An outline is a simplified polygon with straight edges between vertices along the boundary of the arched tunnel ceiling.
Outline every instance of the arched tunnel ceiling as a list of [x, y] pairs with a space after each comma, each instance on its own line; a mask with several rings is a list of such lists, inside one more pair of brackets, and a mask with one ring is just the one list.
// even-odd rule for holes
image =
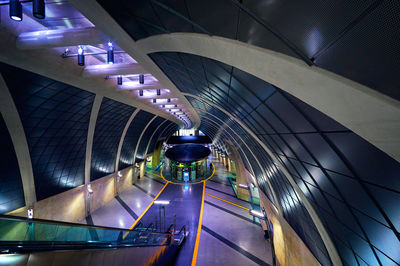
[[[218, 141], [225, 138], [239, 145], [242, 158], [248, 157], [249, 161], [246, 166], [257, 178], [261, 188], [272, 199], [264, 180], [269, 178], [287, 220], [323, 265], [330, 263], [327, 252], [297, 193], [259, 143], [260, 140], [273, 154], [293, 178], [322, 221], [345, 264], [389, 264], [400, 260], [396, 247], [390, 247], [384, 243], [399, 241], [399, 212], [394, 209], [400, 199], [400, 185], [397, 176], [400, 171], [399, 163], [342, 125], [291, 95], [239, 69], [208, 58], [177, 52], [157, 52], [149, 55], [187, 97], [201, 118], [200, 129]], [[395, 1], [294, 2], [290, 1], [202, 1], [188, 0], [166, 1], [137, 1], [133, 7], [126, 1], [98, 1], [135, 40], [166, 33], [181, 32], [200, 33], [233, 39], [298, 58], [310, 65], [315, 65], [365, 85], [399, 101], [400, 71], [397, 67], [399, 46], [397, 18], [400, 11], [400, 4]], [[243, 122], [247, 129], [238, 124], [237, 119]], [[376, 239], [376, 232], [380, 232], [381, 237]], [[255, 156], [261, 163], [255, 164]], [[250, 136], [249, 131], [256, 135]]]
[[130, 1], [118, 0], [100, 0], [98, 1], [131, 36], [136, 40], [159, 34], [175, 32], [188, 32], [201, 33], [233, 39], [302, 59], [310, 65], [316, 65], [375, 89], [400, 101], [400, 92], [397, 88], [400, 84], [400, 70], [397, 66], [399, 61], [399, 27], [397, 19], [400, 13], [400, 5], [398, 1], [359, 0], [355, 1], [288, 1], [266, 1], [206, 0], [202, 1], [190, 0], [151, 1], [143, 0], [136, 1], [133, 6]]
[[[328, 230], [344, 262], [351, 264], [363, 261], [372, 264], [377, 263], [374, 251], [383, 264], [399, 260], [394, 247], [387, 246], [386, 241], [397, 241], [399, 225], [397, 221], [398, 213], [393, 209], [399, 199], [399, 186], [394, 192], [392, 185], [396, 183], [395, 179], [399, 169], [393, 169], [389, 172], [393, 173], [392, 178], [386, 179], [386, 172], [380, 169], [386, 163], [374, 162], [379, 156], [371, 145], [362, 140], [353, 133], [320, 131], [305, 133], [272, 133], [263, 135], [257, 134], [274, 152], [279, 159], [295, 178], [297, 183], [319, 214]], [[293, 217], [299, 208], [296, 199], [296, 193], [291, 192], [291, 185], [283, 181], [285, 179], [262, 150], [256, 148], [257, 144], [248, 135], [245, 142], [252, 147], [253, 152], [261, 159], [276, 192], [286, 218], [314, 253], [315, 250], [309, 241], [318, 245], [317, 237], [312, 234], [313, 230], [305, 226], [310, 221], [303, 223], [300, 229], [295, 224], [301, 220], [299, 216]], [[243, 148], [243, 144], [237, 135], [244, 135], [245, 131], [220, 111], [203, 101], [188, 97], [202, 118], [201, 129], [212, 137], [221, 134], [223, 138], [231, 139], [231, 136], [237, 136], [235, 141]], [[380, 230], [385, 241], [374, 240], [374, 232]], [[363, 158], [349, 157], [354, 155], [354, 150], [363, 150]], [[261, 188], [265, 187], [264, 182], [255, 171]], [[319, 111], [309, 109], [308, 115]], [[337, 155], [333, 149], [336, 145], [339, 149]], [[223, 120], [230, 128], [221, 126]], [[322, 252], [316, 257], [321, 261]], [[334, 121], [320, 121], [329, 124]], [[255, 161], [251, 156], [247, 154], [251, 161]], [[368, 161], [369, 165], [363, 164], [364, 160]], [[349, 151], [353, 151], [353, 155], [349, 155]], [[396, 162], [392, 166], [399, 167]], [[389, 224], [393, 224], [392, 231]], [[356, 146], [351, 148], [350, 143]]]

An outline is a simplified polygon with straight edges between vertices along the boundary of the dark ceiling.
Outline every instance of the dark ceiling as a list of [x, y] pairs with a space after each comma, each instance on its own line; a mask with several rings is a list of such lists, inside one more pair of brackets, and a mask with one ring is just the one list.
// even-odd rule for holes
[[[356, 264], [364, 261], [371, 264], [397, 261], [400, 257], [393, 248], [380, 241], [375, 241], [373, 232], [379, 231], [387, 241], [399, 241], [400, 224], [397, 220], [400, 214], [392, 209], [400, 200], [400, 183], [397, 177], [400, 172], [400, 164], [346, 128], [315, 109], [287, 93], [247, 73], [217, 61], [194, 55], [179, 53], [156, 53], [150, 55], [153, 59], [176, 85], [180, 90], [203, 98], [224, 109], [249, 128], [275, 155], [293, 177], [315, 208], [328, 229], [344, 261], [350, 264]], [[202, 119], [200, 129], [211, 137], [217, 137], [221, 131], [223, 136], [239, 147], [242, 158], [248, 157], [251, 165], [246, 165], [249, 170], [253, 168], [261, 188], [272, 199], [262, 169], [266, 173], [270, 172], [270, 180], [283, 209], [285, 217], [323, 265], [329, 264], [329, 258], [303, 206], [282, 172], [277, 169], [271, 159], [253, 137], [225, 113], [202, 100], [191, 97], [187, 97]], [[260, 163], [256, 163], [256, 157]]]
[[305, 1], [275, 0], [254, 1], [246, 0], [168, 0], [164, 1], [150, 0], [138, 0], [133, 2], [128, 0], [97, 0], [129, 34], [136, 40], [159, 34], [175, 32], [193, 32], [219, 36], [237, 40], [299, 58], [309, 64], [318, 66], [368, 86], [394, 98], [400, 100], [400, 24], [400, 2], [396, 0], [349, 0], [331, 1], [309, 0]]
[[[182, 92], [190, 93], [202, 99], [187, 97], [202, 119], [200, 129], [214, 139], [228, 139], [237, 146], [248, 170], [253, 170], [261, 189], [274, 201], [267, 180], [271, 183], [286, 219], [307, 245], [323, 266], [331, 263], [326, 250], [303, 204], [289, 182], [257, 140], [267, 146], [290, 174], [317, 212], [335, 244], [344, 264], [355, 265], [391, 265], [400, 261], [398, 246], [400, 239], [400, 213], [398, 209], [400, 198], [400, 164], [349, 130], [313, 108], [276, 87], [234, 67], [204, 57], [181, 53], [166, 52], [149, 54], [152, 58]], [[315, 65], [356, 81], [394, 98], [400, 101], [400, 19], [400, 2], [396, 0], [378, 1], [367, 0], [349, 1], [327, 1], [311, 0], [305, 1], [273, 0], [257, 1], [241, 0], [172, 0], [168, 1], [146, 0], [131, 1], [125, 0], [97, 0], [135, 40], [159, 34], [177, 32], [194, 32], [234, 39], [296, 57], [310, 65]], [[218, 108], [222, 108], [247, 127], [255, 134], [256, 140], [239, 124]]]

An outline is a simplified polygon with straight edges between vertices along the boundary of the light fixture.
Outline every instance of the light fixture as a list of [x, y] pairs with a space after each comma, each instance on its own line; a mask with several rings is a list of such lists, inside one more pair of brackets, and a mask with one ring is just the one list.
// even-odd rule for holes
[[122, 177], [122, 175], [120, 171], [118, 171], [118, 176], [121, 177]]
[[179, 111], [182, 111], [182, 109], [179, 109]]
[[251, 210], [249, 211], [250, 215], [251, 215], [263, 220], [267, 219], [266, 218], [262, 212], [255, 210]]
[[84, 66], [85, 62], [84, 54], [84, 50], [82, 46], [79, 46], [78, 49], [78, 56], [77, 54], [78, 60], [78, 65], [80, 66]]
[[167, 100], [168, 103], [172, 101], [171, 100], [169, 97]]
[[117, 78], [117, 83], [118, 85], [122, 85], [123, 81], [122, 83], [122, 77], [120, 74]]
[[114, 64], [114, 54], [113, 45], [111, 41], [108, 42], [107, 58], [107, 63], [110, 64]]
[[33, 209], [31, 208], [27, 210], [27, 213], [28, 219], [32, 219], [33, 217]]
[[19, 0], [10, 0], [9, 5], [9, 14], [10, 18], [14, 20], [15, 21], [22, 21], [23, 18], [22, 13], [22, 6]]
[[175, 103], [174, 107], [176, 108], [177, 106]]
[[168, 200], [155, 200], [153, 203], [157, 205], [166, 205], [170, 204], [170, 201]]
[[44, 19], [45, 17], [45, 1], [43, 0], [33, 0], [32, 3], [32, 12], [34, 17], [38, 19]]
[[144, 84], [144, 74], [139, 74], [139, 82], [140, 84]]
[[143, 90], [139, 90], [139, 96], [143, 96]]
[[248, 190], [250, 188], [246, 185], [244, 184], [240, 184], [238, 185], [239, 187], [240, 188]]
[[161, 94], [161, 90], [159, 89], [157, 89], [157, 95], [160, 96]]
[[92, 194], [94, 192], [91, 187], [91, 184], [88, 184], [87, 186], [87, 190], [89, 194]]
[[165, 105], [161, 105], [162, 108], [165, 108]]
[[153, 99], [153, 103], [156, 103], [156, 99]]

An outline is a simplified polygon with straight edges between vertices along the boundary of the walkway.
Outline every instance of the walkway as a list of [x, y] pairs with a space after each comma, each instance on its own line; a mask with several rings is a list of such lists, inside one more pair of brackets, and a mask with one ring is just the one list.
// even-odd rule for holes
[[[251, 204], [236, 198], [234, 192], [227, 179], [226, 168], [215, 159], [211, 158], [216, 170], [215, 174], [205, 185], [203, 216], [197, 255], [196, 265], [272, 265], [271, 252], [268, 242], [264, 239], [262, 230], [258, 223], [254, 223], [252, 218], [248, 213]], [[173, 223], [173, 214], [176, 214], [177, 229], [187, 224], [190, 233], [177, 258], [176, 265], [191, 265], [193, 254], [197, 237], [197, 231], [203, 194], [203, 183], [185, 186], [171, 184], [165, 185], [165, 181], [156, 174], [147, 172], [144, 178], [140, 179], [130, 188], [124, 191], [117, 197], [101, 208], [96, 211], [86, 220], [97, 225], [130, 228], [151, 203], [157, 195], [159, 200], [170, 200], [170, 204], [165, 208], [166, 220], [165, 227]], [[152, 205], [140, 219], [145, 225], [155, 222], [155, 214], [159, 215], [159, 206]]]

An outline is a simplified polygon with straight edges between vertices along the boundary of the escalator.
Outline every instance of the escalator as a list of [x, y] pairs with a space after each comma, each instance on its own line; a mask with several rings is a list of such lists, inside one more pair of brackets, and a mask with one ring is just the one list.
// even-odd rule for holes
[[167, 265], [173, 261], [186, 236], [186, 228], [177, 231], [168, 229], [168, 232], [158, 232], [151, 224], [147, 226], [138, 226], [133, 230], [61, 222], [0, 215], [0, 265], [71, 265], [75, 266], [94, 265]]

